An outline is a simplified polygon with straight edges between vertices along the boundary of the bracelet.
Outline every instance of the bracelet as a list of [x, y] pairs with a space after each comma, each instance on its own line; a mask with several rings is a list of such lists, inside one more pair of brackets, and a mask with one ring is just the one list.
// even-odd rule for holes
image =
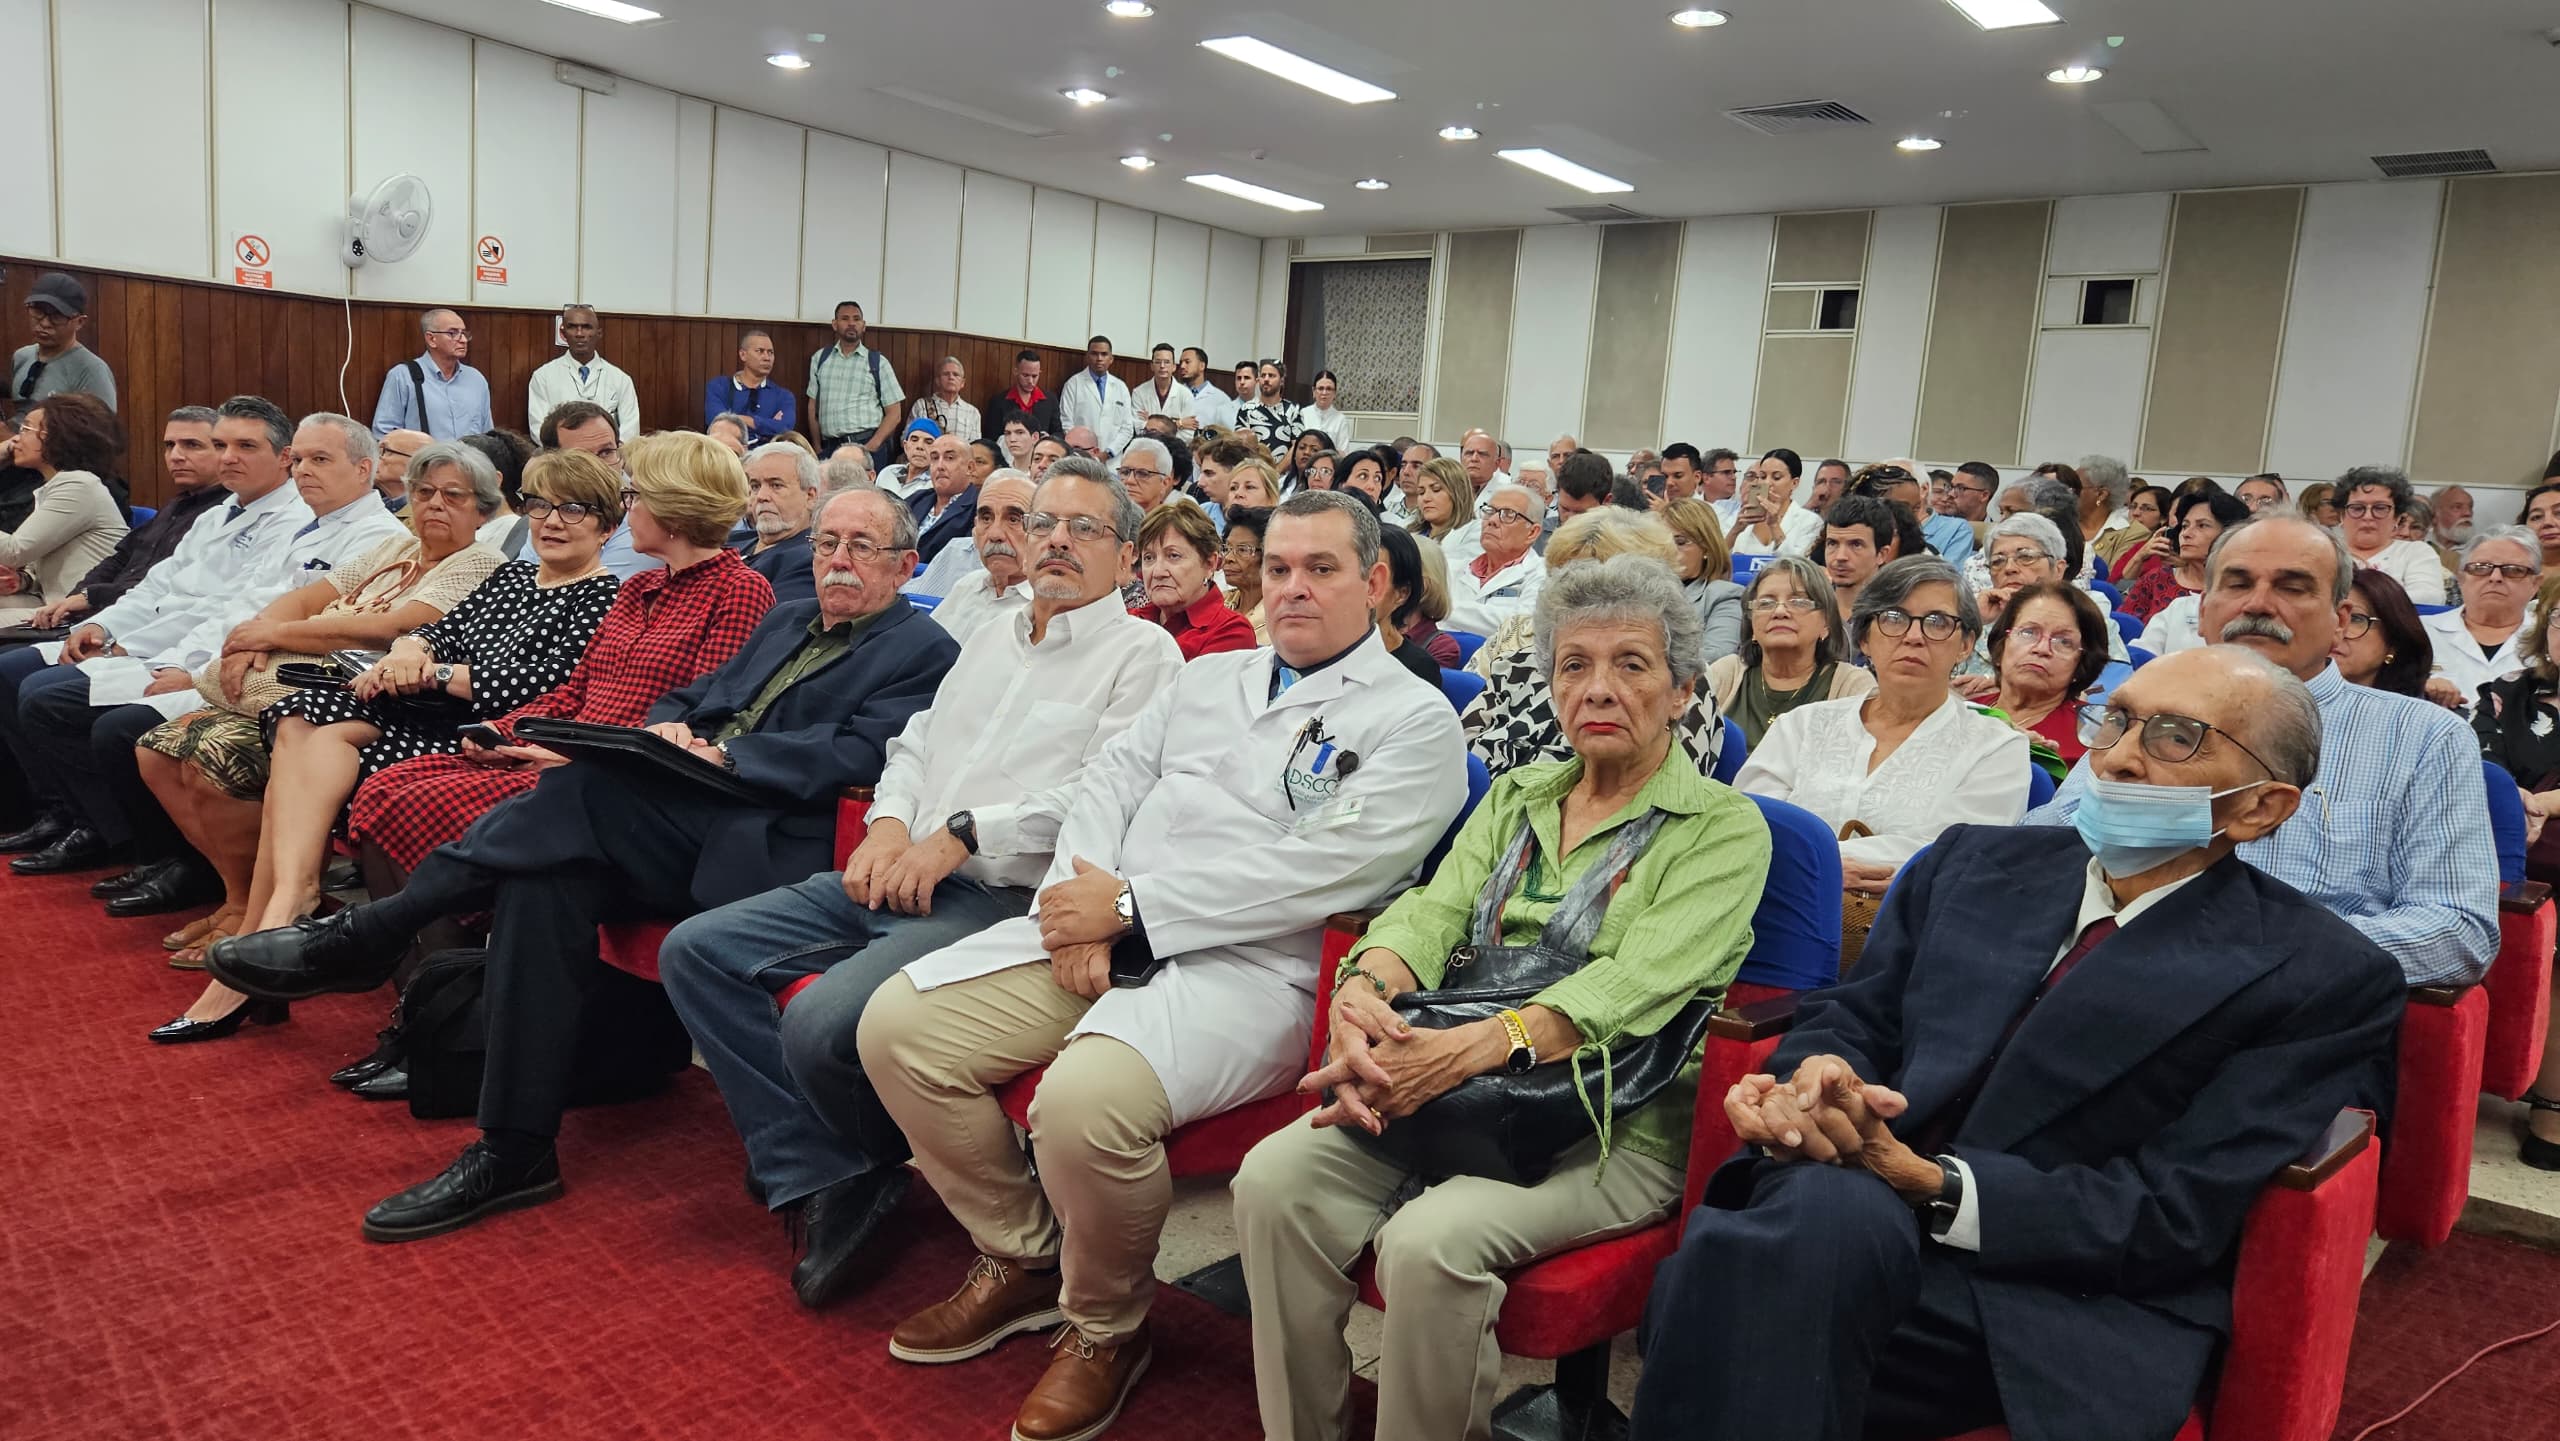
[[1335, 977], [1335, 983], [1338, 988], [1347, 977], [1356, 975], [1368, 980], [1380, 997], [1386, 997], [1389, 993], [1389, 988], [1382, 980], [1362, 967], [1346, 959], [1340, 966]]

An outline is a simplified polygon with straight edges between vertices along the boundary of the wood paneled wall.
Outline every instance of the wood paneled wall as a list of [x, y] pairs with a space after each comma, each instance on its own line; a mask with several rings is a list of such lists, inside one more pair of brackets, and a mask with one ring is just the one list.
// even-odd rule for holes
[[[419, 306], [359, 300], [347, 305], [319, 298], [1, 258], [0, 337], [8, 350], [28, 342], [22, 306], [37, 275], [59, 268], [88, 287], [90, 320], [82, 338], [116, 374], [121, 414], [136, 440], [127, 468], [135, 502], [158, 505], [169, 491], [155, 455], [161, 421], [170, 410], [245, 393], [264, 395], [295, 415], [340, 409], [369, 422], [387, 370], [423, 351]], [[602, 353], [632, 376], [647, 429], [699, 427], [704, 383], [734, 370], [740, 321], [719, 318], [606, 315]], [[873, 326], [865, 339], [891, 363], [911, 398], [928, 392], [939, 360], [956, 355], [969, 368], [965, 396], [977, 405], [1009, 384], [1014, 357], [1027, 347], [1043, 356], [1043, 385], [1051, 391], [1083, 364], [1082, 352], [1004, 339]], [[553, 311], [458, 306], [472, 334], [469, 362], [488, 378], [497, 425], [532, 432], [536, 418], [525, 415], [527, 378], [553, 355]], [[833, 337], [823, 324], [768, 324], [779, 352], [774, 378], [802, 396], [808, 358]], [[1152, 373], [1143, 350], [1115, 361], [1115, 372], [1133, 386]], [[1124, 348], [1149, 343], [1115, 337]]]

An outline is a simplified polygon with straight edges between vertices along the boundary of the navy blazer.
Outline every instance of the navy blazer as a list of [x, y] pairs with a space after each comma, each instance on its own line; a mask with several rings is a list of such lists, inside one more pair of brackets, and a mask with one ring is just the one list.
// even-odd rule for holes
[[[1983, 1248], [1954, 1254], [1967, 1269], [2010, 1429], [2022, 1440], [2170, 1436], [2200, 1391], [2215, 1343], [2228, 1329], [2232, 1258], [2250, 1206], [2275, 1174], [2306, 1151], [2343, 1107], [2388, 1104], [2406, 982], [2388, 954], [2298, 891], [2229, 855], [2092, 951], [2018, 1026], [1945, 1149], [1969, 1165]], [[1809, 996], [1767, 1069], [1782, 1078], [1813, 1054], [1841, 1055], [1865, 1078], [1901, 1090], [1911, 1105], [1893, 1131], [1916, 1137], [1971, 1084], [2074, 931], [2084, 889], [2086, 849], [2050, 828], [1951, 827], [1895, 881], [1851, 980]], [[1762, 1161], [1746, 1152], [1712, 1177], [1706, 1203], [1738, 1210]]]
[[929, 486], [909, 498], [908, 505], [921, 530], [918, 542], [918, 553], [920, 562], [930, 562], [939, 551], [954, 541], [972, 533], [979, 488], [972, 484], [956, 497], [940, 519], [927, 526], [926, 517], [931, 514], [935, 497]]
[[816, 598], [812, 530], [805, 529], [762, 551], [750, 553], [757, 542], [751, 529], [747, 538], [738, 548], [747, 565], [767, 579], [774, 592], [774, 603], [777, 607]]
[[[767, 708], [757, 729], [728, 742], [737, 776], [773, 796], [771, 807], [731, 806], [713, 823], [697, 862], [694, 899], [706, 909], [834, 869], [833, 841], [838, 798], [845, 789], [878, 782], [888, 744], [914, 714], [926, 708], [959, 651], [949, 633], [901, 599], [893, 601], [857, 638], [850, 652], [789, 688]], [[649, 712], [648, 722], [681, 721], [699, 733], [714, 733], [745, 706], [800, 644], [819, 608], [815, 599], [774, 606], [736, 655], [722, 667], [661, 699]]]

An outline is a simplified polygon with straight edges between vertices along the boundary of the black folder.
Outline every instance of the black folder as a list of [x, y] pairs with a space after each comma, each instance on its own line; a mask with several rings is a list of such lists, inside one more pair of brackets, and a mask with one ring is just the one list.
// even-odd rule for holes
[[734, 774], [645, 729], [533, 716], [515, 724], [516, 736], [580, 761], [611, 765], [645, 782], [670, 778], [712, 791], [727, 798], [760, 806], [773, 806], [776, 798], [741, 780]]

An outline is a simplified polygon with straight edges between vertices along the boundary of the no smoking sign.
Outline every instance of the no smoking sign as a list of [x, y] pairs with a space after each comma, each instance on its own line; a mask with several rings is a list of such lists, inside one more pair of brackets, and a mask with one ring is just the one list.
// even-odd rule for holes
[[475, 274], [477, 281], [483, 284], [504, 286], [507, 282], [507, 269], [504, 263], [506, 250], [501, 238], [493, 235], [484, 235], [478, 238], [476, 249], [477, 264]]

